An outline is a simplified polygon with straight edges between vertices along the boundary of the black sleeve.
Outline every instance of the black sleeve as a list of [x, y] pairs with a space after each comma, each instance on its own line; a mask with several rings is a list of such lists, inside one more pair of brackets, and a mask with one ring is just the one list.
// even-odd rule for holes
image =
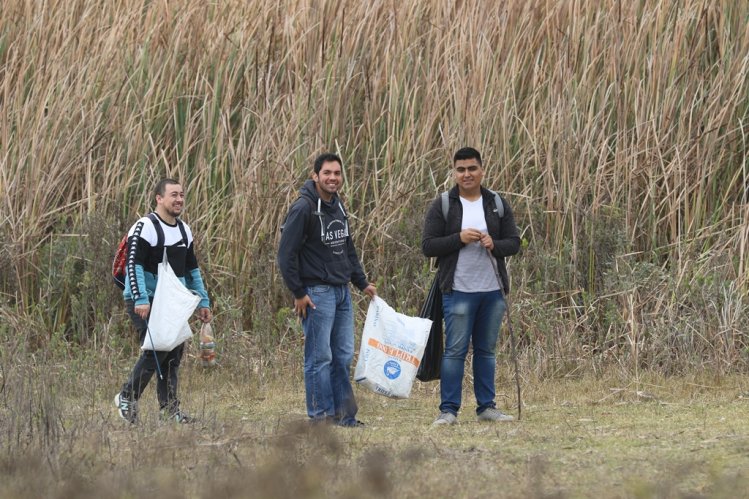
[[285, 284], [292, 292], [296, 298], [302, 298], [307, 294], [300, 276], [299, 263], [299, 255], [305, 239], [305, 232], [311, 212], [307, 201], [300, 198], [291, 207], [284, 224], [278, 250], [277, 261]]
[[144, 221], [138, 221], [135, 226], [132, 234], [128, 239], [127, 245], [128, 245], [126, 265], [126, 272], [128, 280], [126, 284], [130, 289], [130, 294], [133, 300], [138, 304], [147, 303], [147, 291], [145, 281], [144, 270], [151, 251], [151, 246], [141, 235], [144, 225]]
[[500, 234], [498, 239], [494, 239], [494, 247], [492, 254], [496, 257], [501, 258], [511, 256], [517, 254], [520, 248], [520, 242], [519, 231], [514, 219], [514, 214], [509, 204], [502, 197], [502, 201], [504, 208], [504, 214], [500, 222]]
[[348, 257], [351, 267], [351, 281], [358, 289], [363, 290], [369, 285], [369, 283], [364, 272], [359, 259], [351, 236], [349, 236], [347, 240], [347, 245]]
[[445, 234], [446, 230], [446, 225], [445, 218], [442, 213], [441, 199], [439, 196], [431, 204], [426, 214], [425, 219], [422, 240], [422, 251], [425, 256], [430, 257], [442, 257], [458, 251], [464, 246], [460, 238], [460, 233]]
[[198, 268], [198, 262], [195, 254], [194, 247], [194, 240], [189, 246], [186, 253], [185, 270], [186, 274], [195, 269]]

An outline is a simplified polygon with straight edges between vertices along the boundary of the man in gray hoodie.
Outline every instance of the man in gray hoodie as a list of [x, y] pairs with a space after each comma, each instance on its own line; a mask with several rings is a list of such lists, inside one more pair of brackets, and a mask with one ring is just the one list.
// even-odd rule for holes
[[300, 190], [300, 196], [291, 206], [284, 224], [278, 252], [278, 264], [285, 283], [294, 295], [294, 310], [301, 317], [305, 336], [304, 370], [307, 412], [310, 419], [316, 422], [327, 422], [343, 426], [362, 426], [361, 422], [356, 419], [357, 407], [350, 381], [349, 371], [354, 352], [354, 314], [348, 285], [350, 281], [370, 297], [376, 296], [376, 288], [368, 282], [357, 255], [349, 230], [348, 216], [338, 195], [342, 182], [342, 161], [336, 154], [319, 155], [315, 160], [312, 179], [306, 181]]

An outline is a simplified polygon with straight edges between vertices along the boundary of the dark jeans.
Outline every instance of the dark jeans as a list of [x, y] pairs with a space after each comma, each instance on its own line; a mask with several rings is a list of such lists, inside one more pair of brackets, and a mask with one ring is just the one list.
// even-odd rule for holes
[[[178, 372], [184, 348], [184, 343], [169, 352], [155, 352], [151, 350], [143, 350], [134, 367], [128, 379], [122, 387], [121, 397], [137, 401], [145, 389], [154, 373], [158, 373], [156, 358], [158, 358], [158, 366], [161, 372], [161, 377], [157, 377], [157, 396], [161, 410], [166, 408], [170, 412], [176, 412], [180, 406], [177, 398]], [[133, 300], [126, 300], [126, 309], [129, 317], [138, 332], [141, 346], [147, 337], [147, 322], [135, 313]]]

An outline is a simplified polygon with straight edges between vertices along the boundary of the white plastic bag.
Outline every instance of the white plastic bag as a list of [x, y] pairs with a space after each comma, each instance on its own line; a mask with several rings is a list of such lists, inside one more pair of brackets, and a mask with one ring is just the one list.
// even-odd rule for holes
[[158, 278], [155, 293], [148, 324], [148, 331], [140, 350], [171, 351], [193, 335], [187, 321], [194, 311], [200, 301], [200, 297], [185, 287], [176, 275], [167, 260], [165, 250], [163, 260], [158, 266]]
[[407, 316], [392, 309], [384, 300], [375, 296], [370, 303], [364, 328], [358, 360], [354, 375], [355, 381], [375, 392], [393, 398], [408, 398], [427, 342], [432, 322], [428, 319]]

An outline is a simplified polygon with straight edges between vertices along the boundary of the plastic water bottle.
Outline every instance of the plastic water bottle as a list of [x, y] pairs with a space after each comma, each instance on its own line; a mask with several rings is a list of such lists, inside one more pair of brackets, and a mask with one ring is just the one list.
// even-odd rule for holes
[[210, 367], [215, 366], [216, 362], [215, 342], [213, 336], [212, 327], [210, 323], [202, 323], [200, 334], [200, 358], [203, 367]]

